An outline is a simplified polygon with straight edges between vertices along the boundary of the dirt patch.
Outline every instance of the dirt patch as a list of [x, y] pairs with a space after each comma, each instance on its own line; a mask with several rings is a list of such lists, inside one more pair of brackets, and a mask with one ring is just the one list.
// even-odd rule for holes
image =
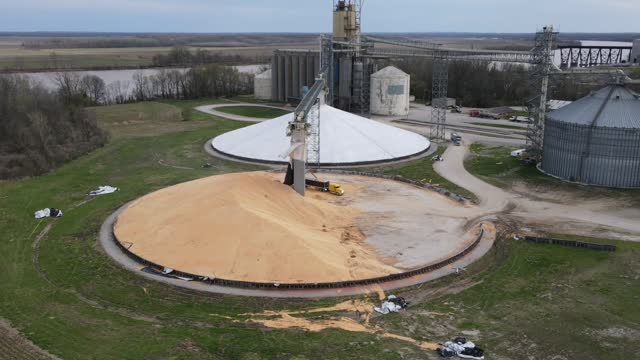
[[[440, 346], [434, 343], [419, 341], [409, 337], [386, 332], [380, 327], [369, 324], [369, 318], [373, 310], [373, 304], [363, 301], [346, 301], [335, 306], [324, 308], [319, 308], [307, 311], [294, 312], [286, 311], [277, 312], [269, 311], [259, 314], [247, 314], [252, 317], [247, 321], [259, 324], [269, 328], [282, 329], [302, 329], [312, 332], [319, 332], [328, 329], [338, 329], [353, 332], [360, 332], [374, 334], [384, 338], [395, 339], [412, 344], [426, 350], [435, 350]], [[293, 316], [291, 315], [325, 312], [332, 312], [335, 311], [346, 311], [355, 313], [356, 319], [364, 318], [362, 322], [349, 317], [336, 317], [328, 319], [311, 319]]]
[[610, 338], [617, 339], [634, 340], [640, 338], [640, 331], [634, 329], [623, 327], [613, 327], [599, 330], [588, 330], [587, 334], [593, 337], [598, 340], [602, 340], [602, 338]]

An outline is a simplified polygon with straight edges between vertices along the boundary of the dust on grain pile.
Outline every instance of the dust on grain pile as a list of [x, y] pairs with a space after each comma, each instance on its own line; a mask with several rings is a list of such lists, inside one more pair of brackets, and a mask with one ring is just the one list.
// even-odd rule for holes
[[214, 176], [181, 184], [152, 193], [132, 203], [120, 216], [115, 227], [116, 237], [134, 253], [150, 261], [174, 269], [204, 276], [255, 282], [330, 282], [375, 277], [399, 272], [399, 270], [382, 262], [373, 250], [365, 246], [364, 237], [355, 225], [359, 210], [329, 203], [330, 195], [317, 193], [303, 198], [280, 182], [282, 175], [260, 172]]

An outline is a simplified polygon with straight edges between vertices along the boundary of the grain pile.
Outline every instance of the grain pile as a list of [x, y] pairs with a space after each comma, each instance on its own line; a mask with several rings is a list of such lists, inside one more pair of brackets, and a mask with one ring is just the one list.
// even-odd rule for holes
[[360, 211], [351, 207], [332, 204], [328, 201], [332, 195], [325, 194], [302, 197], [280, 182], [282, 175], [260, 172], [215, 176], [185, 183], [152, 193], [132, 203], [120, 216], [115, 227], [116, 237], [134, 253], [150, 261], [174, 269], [204, 276], [255, 282], [329, 282], [376, 277], [399, 272], [399, 270], [382, 262], [374, 251], [364, 244], [364, 237], [355, 224]]

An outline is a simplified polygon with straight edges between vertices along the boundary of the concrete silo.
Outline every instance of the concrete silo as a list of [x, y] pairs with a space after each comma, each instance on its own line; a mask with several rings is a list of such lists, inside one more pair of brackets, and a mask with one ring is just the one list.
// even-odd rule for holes
[[409, 102], [410, 76], [399, 69], [392, 66], [389, 66], [371, 75], [371, 84], [370, 99], [371, 113], [376, 115], [407, 116], [409, 113]]
[[630, 57], [630, 62], [634, 64], [640, 64], [640, 39], [637, 39], [633, 41], [633, 45]]
[[256, 99], [261, 100], [271, 100], [272, 94], [272, 70], [270, 69], [259, 74], [254, 77], [254, 95]]
[[640, 188], [640, 97], [622, 85], [612, 85], [599, 90], [571, 104], [548, 114], [545, 126], [541, 170], [550, 175], [569, 181], [592, 185], [625, 188]]

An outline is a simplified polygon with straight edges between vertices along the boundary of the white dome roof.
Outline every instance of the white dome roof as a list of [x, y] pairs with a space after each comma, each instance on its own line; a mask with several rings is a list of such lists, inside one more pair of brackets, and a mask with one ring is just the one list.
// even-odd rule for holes
[[[418, 134], [374, 121], [325, 105], [322, 105], [320, 112], [320, 163], [327, 165], [340, 165], [385, 162], [408, 157], [421, 153], [429, 149], [431, 143], [426, 138]], [[291, 113], [280, 117], [223, 134], [212, 140], [212, 145], [215, 150], [223, 154], [233, 157], [261, 162], [278, 163], [286, 163], [290, 159], [280, 157], [290, 146], [290, 138], [286, 136], [287, 125], [294, 119]]]

